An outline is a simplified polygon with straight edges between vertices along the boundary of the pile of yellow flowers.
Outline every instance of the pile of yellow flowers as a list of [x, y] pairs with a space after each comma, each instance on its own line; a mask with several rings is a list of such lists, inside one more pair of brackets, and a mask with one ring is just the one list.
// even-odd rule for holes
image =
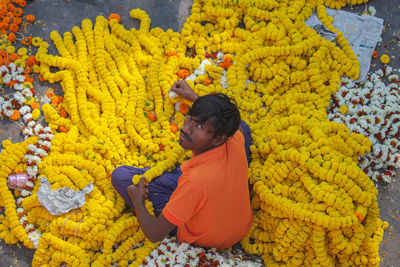
[[[39, 176], [46, 176], [54, 189], [65, 187], [81, 190], [92, 181], [95, 189], [86, 196], [86, 203], [82, 208], [57, 216], [52, 215], [41, 205], [36, 195], [41, 183], [37, 181], [31, 195], [22, 202], [29, 223], [33, 224], [42, 234], [32, 265], [60, 265], [63, 261], [72, 266], [103, 266], [115, 262], [124, 267], [133, 261], [133, 266], [138, 266], [157, 245], [149, 242], [140, 229], [136, 218], [124, 210], [125, 204], [110, 183], [111, 171], [123, 164], [140, 167], [153, 167], [144, 174], [148, 181], [184, 161], [189, 155], [177, 143], [179, 133], [169, 128], [172, 120], [182, 127], [184, 115], [174, 109], [174, 105], [184, 100], [168, 98], [168, 92], [180, 69], [195, 70], [206, 55], [221, 51], [234, 59], [226, 74], [228, 89], [220, 85], [224, 68], [217, 65], [206, 66], [206, 76], [191, 84], [199, 95], [222, 91], [236, 99], [243, 119], [249, 123], [253, 135], [252, 160], [249, 171], [255, 223], [241, 245], [247, 252], [260, 255], [267, 266], [284, 265], [311, 265], [334, 266], [366, 265], [379, 266], [378, 248], [387, 224], [380, 221], [377, 200], [377, 191], [372, 181], [357, 166], [357, 158], [370, 150], [371, 142], [361, 134], [351, 134], [345, 125], [328, 121], [326, 112], [331, 94], [338, 89], [341, 75], [356, 79], [359, 73], [359, 63], [347, 41], [332, 25], [333, 18], [326, 16], [325, 6], [340, 8], [345, 3], [355, 4], [366, 1], [278, 0], [212, 0], [206, 1], [196, 0], [181, 33], [150, 27], [150, 19], [143, 10], [131, 10], [131, 17], [141, 20], [140, 29], [126, 29], [115, 19], [108, 20], [99, 15], [94, 24], [87, 19], [62, 36], [53, 31], [50, 36], [60, 56], [48, 55], [48, 43], [41, 41], [36, 57], [40, 64], [35, 70], [52, 83], [60, 82], [64, 91], [64, 106], [70, 117], [63, 118], [49, 105], [42, 106], [45, 118], [55, 134], [49, 155], [39, 164]], [[23, 149], [36, 140], [31, 138], [2, 152], [0, 204], [6, 207], [6, 216], [1, 218], [1, 231], [9, 242], [23, 241], [27, 247], [32, 247], [14, 212], [13, 196], [4, 183], [7, 175], [24, 167]], [[305, 21], [315, 9], [326, 28], [337, 33], [335, 43], [327, 41], [306, 25]], [[185, 56], [188, 49], [195, 52], [194, 58]], [[55, 132], [62, 125], [68, 132]], [[212, 82], [204, 84], [205, 77]]]

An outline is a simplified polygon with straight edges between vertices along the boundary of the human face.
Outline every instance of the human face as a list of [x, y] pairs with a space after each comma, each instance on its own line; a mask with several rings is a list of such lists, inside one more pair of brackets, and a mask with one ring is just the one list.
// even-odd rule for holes
[[199, 122], [195, 117], [189, 115], [185, 118], [183, 127], [180, 131], [179, 143], [183, 148], [192, 150], [194, 155], [198, 155], [206, 151], [216, 147], [214, 135], [214, 125], [208, 120], [204, 123]]

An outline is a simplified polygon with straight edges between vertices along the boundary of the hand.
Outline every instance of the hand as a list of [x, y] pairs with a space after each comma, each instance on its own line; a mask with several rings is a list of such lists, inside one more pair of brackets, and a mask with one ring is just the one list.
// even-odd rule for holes
[[131, 200], [134, 205], [135, 206], [139, 204], [144, 204], [145, 201], [148, 197], [148, 183], [145, 183], [145, 178], [143, 175], [138, 185], [137, 186], [133, 185], [134, 184], [128, 186], [127, 190], [128, 194], [131, 199]]
[[199, 97], [193, 90], [186, 81], [182, 80], [179, 80], [174, 83], [170, 89], [170, 91], [172, 91], [179, 95], [179, 96], [192, 102], [193, 102]]

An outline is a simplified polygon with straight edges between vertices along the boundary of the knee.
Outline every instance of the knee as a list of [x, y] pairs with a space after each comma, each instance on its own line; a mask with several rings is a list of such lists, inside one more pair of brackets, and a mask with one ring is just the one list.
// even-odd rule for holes
[[122, 178], [126, 172], [126, 170], [125, 166], [120, 166], [116, 168], [115, 168], [112, 173], [111, 176], [111, 182], [114, 187], [116, 187], [122, 179]]

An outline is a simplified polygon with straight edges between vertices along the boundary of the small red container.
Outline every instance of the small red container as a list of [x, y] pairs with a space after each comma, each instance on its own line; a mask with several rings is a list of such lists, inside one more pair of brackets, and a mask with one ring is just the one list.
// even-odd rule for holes
[[13, 173], [8, 176], [7, 185], [8, 183], [9, 188], [20, 190], [24, 189], [25, 186], [27, 181], [29, 180], [29, 177], [27, 173]]

